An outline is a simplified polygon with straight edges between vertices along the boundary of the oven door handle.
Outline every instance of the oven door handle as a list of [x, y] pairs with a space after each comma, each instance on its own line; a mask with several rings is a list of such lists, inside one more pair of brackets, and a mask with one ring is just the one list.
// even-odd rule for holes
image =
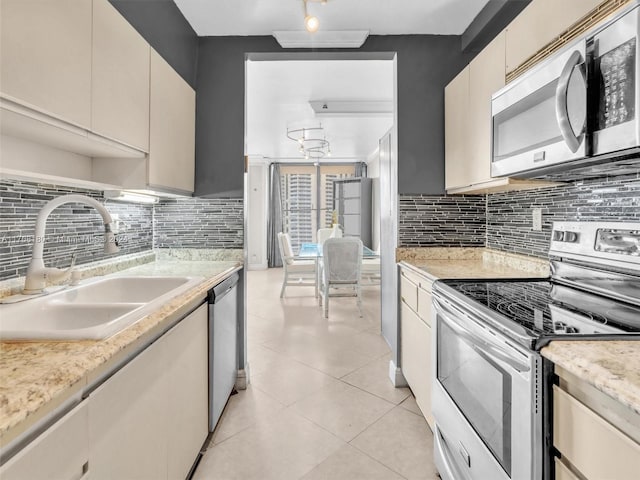
[[583, 82], [586, 84], [585, 76], [580, 65], [583, 63], [583, 57], [581, 52], [577, 50], [571, 54], [560, 75], [556, 90], [556, 105], [555, 103], [556, 116], [562, 137], [570, 150], [574, 153], [578, 150], [583, 139], [584, 133], [584, 123], [580, 133], [577, 136], [574, 131], [569, 118], [568, 97], [569, 84], [575, 69], [577, 69], [582, 78]]
[[450, 328], [458, 335], [469, 342], [471, 347], [475, 350], [487, 354], [504, 363], [519, 373], [525, 373], [530, 371], [530, 366], [525, 363], [519, 361], [499, 347], [481, 338], [462, 326], [451, 317], [446, 309], [442, 307], [438, 301], [434, 301], [433, 304], [438, 314], [447, 325]]

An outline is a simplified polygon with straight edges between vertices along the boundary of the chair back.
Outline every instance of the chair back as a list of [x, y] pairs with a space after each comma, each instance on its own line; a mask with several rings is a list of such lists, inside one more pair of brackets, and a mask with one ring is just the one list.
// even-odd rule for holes
[[326, 240], [323, 246], [323, 259], [325, 280], [329, 283], [357, 283], [360, 279], [363, 249], [363, 245], [360, 239], [353, 237], [345, 237], [343, 238], [330, 238]]
[[333, 230], [332, 228], [321, 228], [317, 230], [317, 242], [318, 244], [322, 244], [330, 237]]
[[288, 233], [283, 233], [281, 232], [277, 234], [278, 238], [278, 241], [281, 257], [284, 263], [291, 265], [293, 262], [293, 258], [294, 256], [289, 235]]

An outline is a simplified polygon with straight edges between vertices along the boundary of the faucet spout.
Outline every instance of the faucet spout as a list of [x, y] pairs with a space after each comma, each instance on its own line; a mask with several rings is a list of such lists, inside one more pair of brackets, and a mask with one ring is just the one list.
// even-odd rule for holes
[[72, 194], [58, 197], [48, 202], [39, 212], [36, 221], [34, 241], [32, 256], [26, 275], [23, 293], [28, 294], [35, 294], [40, 293], [44, 290], [48, 278], [53, 279], [64, 276], [64, 272], [55, 268], [45, 268], [43, 258], [46, 222], [52, 211], [59, 206], [68, 203], [81, 203], [94, 207], [101, 215], [104, 223], [105, 233], [105, 242], [104, 249], [105, 253], [115, 253], [119, 251], [113, 231], [112, 225], [113, 221], [111, 216], [105, 206], [93, 198], [84, 195]]

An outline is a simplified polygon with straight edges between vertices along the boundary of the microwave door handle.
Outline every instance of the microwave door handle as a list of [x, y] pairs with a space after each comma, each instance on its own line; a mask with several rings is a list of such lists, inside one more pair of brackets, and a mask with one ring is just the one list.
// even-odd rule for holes
[[[556, 90], [556, 102], [555, 104], [556, 116], [562, 137], [569, 148], [574, 154], [582, 144], [581, 139], [576, 136], [570, 122], [567, 102], [569, 85], [570, 80], [575, 68], [583, 62], [582, 53], [576, 50], [571, 55], [564, 66], [559, 78]], [[582, 74], [584, 80], [584, 75], [580, 69], [580, 74]]]
[[481, 351], [492, 356], [498, 360], [503, 362], [513, 369], [520, 373], [530, 372], [530, 367], [526, 363], [519, 362], [510, 355], [492, 344], [482, 339], [462, 326], [448, 315], [447, 311], [436, 301], [432, 302], [438, 314], [447, 325], [450, 328], [458, 335], [468, 341], [472, 347], [477, 351]]

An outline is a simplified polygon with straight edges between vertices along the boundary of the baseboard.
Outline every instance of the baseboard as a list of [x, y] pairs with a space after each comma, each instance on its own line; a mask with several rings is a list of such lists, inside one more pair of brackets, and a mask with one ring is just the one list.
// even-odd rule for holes
[[249, 364], [247, 361], [245, 364], [245, 368], [238, 370], [235, 385], [236, 390], [245, 390], [250, 383], [250, 369]]
[[389, 377], [394, 387], [399, 388], [404, 387], [408, 387], [408, 384], [400, 368], [398, 368], [393, 360], [390, 360], [389, 365]]

